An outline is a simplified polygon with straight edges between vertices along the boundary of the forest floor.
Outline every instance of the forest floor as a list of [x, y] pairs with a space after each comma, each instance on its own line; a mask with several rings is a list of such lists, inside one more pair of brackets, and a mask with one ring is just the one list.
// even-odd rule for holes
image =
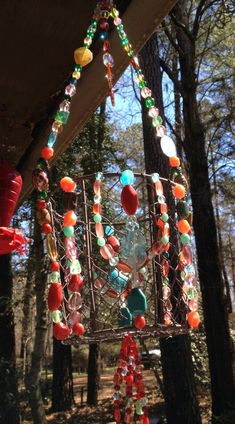
[[[89, 420], [89, 424], [114, 424], [112, 412], [112, 399], [113, 391], [112, 373], [102, 375], [101, 382], [101, 386], [99, 392], [99, 397], [98, 406], [93, 408], [86, 406], [86, 377], [74, 378], [74, 386], [76, 406], [73, 407], [70, 411], [58, 413], [50, 413], [50, 405], [48, 405], [47, 416], [47, 420], [48, 424], [61, 424], [66, 422], [68, 424], [87, 424]], [[159, 390], [156, 386], [156, 378], [151, 370], [144, 370], [143, 375], [146, 387], [146, 391], [149, 401], [149, 415], [151, 424], [164, 423], [164, 400]], [[210, 401], [211, 403], [209, 392], [206, 393], [199, 393], [198, 400], [199, 400], [202, 419], [202, 424], [210, 424]], [[28, 416], [27, 419], [22, 422], [25, 424], [32, 424]], [[83, 404], [81, 404], [82, 400], [81, 397], [82, 387], [83, 389]]]

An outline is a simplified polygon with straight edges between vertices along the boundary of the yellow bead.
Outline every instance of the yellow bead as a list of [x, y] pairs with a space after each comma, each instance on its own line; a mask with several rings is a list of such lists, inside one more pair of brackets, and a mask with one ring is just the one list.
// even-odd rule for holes
[[78, 71], [74, 71], [72, 75], [73, 78], [77, 80], [79, 80], [81, 76], [81, 73]]
[[50, 258], [53, 262], [57, 260], [58, 254], [56, 244], [56, 242], [51, 233], [49, 234], [48, 234], [46, 239], [47, 245], [47, 252]]
[[84, 47], [79, 47], [81, 48], [76, 49], [74, 53], [74, 57], [76, 64], [80, 65], [83, 67], [90, 63], [93, 59], [93, 53], [88, 49]]
[[56, 121], [54, 121], [52, 125], [52, 129], [54, 133], [55, 132], [59, 134], [60, 133], [63, 131], [63, 126], [60, 122]]

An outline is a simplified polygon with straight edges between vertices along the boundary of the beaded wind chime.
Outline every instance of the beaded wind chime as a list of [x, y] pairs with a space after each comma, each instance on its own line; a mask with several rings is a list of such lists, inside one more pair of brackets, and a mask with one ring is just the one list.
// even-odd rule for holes
[[[189, 246], [191, 230], [190, 222], [191, 214], [187, 199], [187, 189], [174, 142], [167, 134], [150, 89], [148, 87], [125, 31], [118, 11], [111, 0], [104, 0], [99, 2], [95, 10], [82, 47], [74, 50], [75, 66], [68, 84], [65, 88], [64, 98], [56, 113], [47, 145], [42, 149], [40, 158], [33, 173], [33, 184], [37, 191], [36, 216], [46, 240], [48, 256], [51, 260], [49, 278], [48, 306], [54, 323], [53, 332], [54, 337], [64, 342], [72, 337], [82, 340], [86, 333], [85, 325], [81, 321], [82, 294], [85, 286], [76, 241], [76, 184], [71, 177], [63, 177], [60, 182], [61, 189], [66, 193], [68, 200], [63, 218], [62, 230], [64, 238], [65, 264], [63, 270], [64, 290], [61, 280], [61, 264], [58, 252], [57, 237], [49, 191], [48, 162], [53, 156], [55, 144], [69, 118], [71, 101], [76, 92], [82, 69], [92, 61], [93, 57], [90, 47], [97, 31], [103, 46], [103, 61], [106, 68], [110, 99], [113, 106], [115, 101], [112, 80], [112, 68], [114, 64], [108, 39], [109, 19], [112, 18], [124, 49], [128, 55], [150, 118], [160, 141], [161, 148], [164, 154], [169, 157], [169, 163], [172, 170], [170, 184], [176, 202], [177, 222], [180, 244], [178, 257], [177, 272], [181, 281], [181, 289], [184, 294], [184, 300], [187, 305], [187, 322], [189, 327], [197, 329], [201, 320], [197, 311], [198, 294], [195, 285], [191, 251]], [[135, 180], [132, 170], [126, 170], [119, 176], [122, 185], [121, 198], [121, 205], [127, 217], [124, 231], [120, 240], [112, 225], [102, 225], [102, 186], [104, 177], [101, 172], [95, 175], [93, 184], [94, 202], [92, 209], [94, 229], [101, 258], [108, 263], [111, 268], [108, 272], [109, 298], [120, 298], [120, 308], [117, 319], [119, 327], [126, 328], [114, 378], [115, 389], [114, 402], [114, 416], [117, 423], [121, 423], [122, 417], [121, 406], [125, 406], [124, 423], [141, 423], [148, 424], [147, 405], [137, 345], [134, 339], [134, 332], [143, 332], [147, 325], [145, 316], [147, 309], [147, 299], [140, 285], [146, 268], [154, 257], [158, 258], [163, 284], [162, 291], [163, 325], [167, 326], [172, 324], [170, 299], [172, 287], [169, 283], [169, 274], [171, 266], [169, 251], [171, 246], [168, 207], [164, 196], [162, 180], [157, 173], [146, 176], [154, 187], [157, 209], [155, 238], [148, 249], [137, 215], [138, 205], [138, 194], [134, 186]], [[95, 289], [101, 289], [103, 285], [102, 278], [95, 271], [92, 276], [92, 283]], [[126, 383], [126, 402], [124, 402], [120, 391], [122, 382]]]

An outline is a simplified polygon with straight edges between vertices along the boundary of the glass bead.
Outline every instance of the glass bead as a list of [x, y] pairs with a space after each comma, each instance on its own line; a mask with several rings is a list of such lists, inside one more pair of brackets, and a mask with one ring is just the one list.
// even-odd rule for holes
[[103, 40], [101, 41], [107, 40], [108, 36], [108, 33], [106, 32], [100, 32], [99, 36], [100, 40]]
[[74, 69], [76, 73], [77, 72], [81, 72], [82, 68], [81, 65], [75, 65]]
[[57, 138], [57, 133], [53, 131], [52, 130], [48, 138], [48, 142], [47, 145], [52, 148], [56, 142]]
[[102, 257], [106, 260], [108, 260], [115, 256], [116, 253], [110, 244], [106, 243], [103, 247], [100, 248], [100, 253]]
[[68, 300], [67, 307], [68, 310], [72, 312], [72, 311], [76, 311], [81, 308], [82, 304], [82, 300], [81, 295], [79, 292], [74, 292], [76, 293], [72, 293]]
[[68, 225], [63, 228], [63, 232], [66, 237], [70, 237], [74, 235], [74, 227], [72, 225]]
[[161, 216], [161, 218], [163, 222], [167, 222], [169, 218], [169, 215], [167, 213], [163, 213]]
[[51, 283], [55, 283], [60, 281], [60, 273], [55, 271], [49, 274], [49, 282]]
[[133, 316], [144, 315], [147, 310], [147, 302], [145, 294], [143, 293], [141, 289], [137, 288], [134, 288], [130, 293], [127, 298], [127, 304], [129, 309]]
[[157, 173], [153, 173], [152, 175], [151, 173], [151, 178], [154, 184], [155, 183], [159, 181], [159, 174]]
[[196, 288], [192, 287], [189, 287], [188, 292], [187, 290], [187, 295], [189, 300], [197, 299], [198, 297], [198, 296]]
[[95, 280], [98, 276], [99, 275], [95, 272], [93, 272], [93, 277]]
[[139, 88], [142, 88], [146, 86], [146, 82], [144, 80], [140, 80], [142, 81], [139, 81]]
[[100, 203], [101, 203], [102, 199], [103, 198], [99, 195], [95, 195], [94, 198], [94, 203], [97, 203], [95, 204]]
[[145, 104], [147, 108], [149, 108], [153, 106], [154, 106], [154, 99], [151, 97], [147, 97], [145, 101]]
[[111, 10], [110, 15], [112, 18], [115, 18], [119, 16], [119, 12], [114, 6]]
[[[93, 185], [93, 189], [95, 194], [98, 196], [102, 195], [101, 194], [101, 187], [102, 183], [100, 179], [96, 179]], [[101, 200], [101, 197], [100, 198]]]
[[76, 89], [75, 85], [71, 84], [70, 84], [66, 86], [65, 90], [65, 94], [71, 96], [69, 97], [73, 97], [76, 93]]
[[156, 128], [156, 133], [157, 137], [160, 137], [161, 138], [166, 135], [166, 128], [163, 126], [161, 125]]
[[55, 240], [52, 234], [50, 234], [52, 233], [48, 234], [46, 239], [47, 245], [47, 251], [50, 258], [53, 262], [57, 260], [58, 254]]
[[78, 259], [72, 259], [74, 260], [70, 261], [70, 274], [74, 275], [75, 274], [80, 274], [81, 272], [81, 267], [80, 263]]
[[134, 53], [134, 51], [132, 49], [127, 52], [127, 53], [129, 57], [132, 57]]
[[70, 110], [70, 102], [68, 100], [64, 100], [60, 103], [59, 107], [60, 111], [67, 112], [71, 111]]
[[165, 155], [169, 157], [175, 156], [177, 155], [176, 148], [174, 141], [168, 136], [164, 135], [161, 139], [160, 143], [161, 147], [162, 150]]
[[158, 109], [154, 106], [150, 108], [149, 109], [148, 113], [149, 117], [154, 118], [158, 116], [159, 114], [159, 109]]
[[48, 192], [47, 191], [43, 191], [37, 194], [38, 199], [43, 200], [47, 198], [48, 194]]
[[108, 225], [108, 226], [105, 227], [105, 233], [108, 237], [109, 236], [113, 235], [115, 231], [113, 227]]
[[115, 17], [117, 18], [114, 18], [114, 25], [117, 26], [121, 24], [122, 22], [122, 21], [119, 17]]
[[152, 91], [147, 87], [145, 87], [141, 89], [141, 95], [145, 100], [147, 97], [151, 97], [152, 93]]
[[132, 185], [134, 182], [134, 175], [132, 171], [130, 170], [126, 170], [124, 171], [123, 171], [120, 177], [120, 181], [123, 186], [130, 185]]
[[[160, 182], [160, 178], [156, 183], [155, 181], [155, 190], [158, 197], [162, 196], [163, 194], [163, 186], [161, 180]], [[158, 200], [159, 202], [159, 199]]]
[[161, 237], [161, 242], [163, 245], [167, 245], [169, 242], [169, 237], [165, 235], [166, 236]]
[[122, 44], [123, 46], [128, 45], [129, 42], [127, 38], [123, 38], [122, 40]]
[[190, 241], [190, 236], [188, 234], [184, 233], [180, 235], [180, 238], [183, 245], [184, 243], [184, 245], [189, 243]]
[[198, 302], [194, 300], [189, 300], [188, 305], [189, 309], [192, 311], [197, 311], [198, 309]]
[[158, 203], [160, 204], [164, 204], [166, 201], [166, 199], [164, 195], [159, 195], [158, 198]]
[[75, 71], [72, 73], [72, 77], [77, 80], [79, 80], [81, 76], [81, 73], [79, 71]]
[[155, 128], [156, 127], [162, 124], [162, 118], [159, 116], [154, 116], [152, 120], [152, 124]]
[[102, 237], [98, 237], [97, 242], [98, 246], [103, 247], [106, 243], [105, 239]]
[[52, 321], [55, 323], [61, 322], [62, 320], [62, 315], [61, 311], [57, 310], [56, 310], [52, 312]]
[[81, 314], [79, 314], [81, 313], [77, 311], [73, 311], [69, 314], [68, 321], [69, 325], [72, 326], [76, 323], [80, 321]]
[[100, 289], [104, 286], [105, 283], [103, 279], [101, 278], [96, 278], [94, 281], [94, 287], [99, 290]]
[[97, 237], [103, 237], [104, 235], [104, 229], [102, 223], [96, 223], [95, 226], [95, 232]]
[[95, 214], [93, 218], [95, 223], [98, 223], [102, 221], [102, 216], [99, 214]]
[[100, 17], [104, 19], [108, 19], [109, 17], [109, 11], [107, 10], [101, 10]]
[[114, 66], [114, 60], [113, 56], [109, 53], [104, 53], [103, 58], [103, 62], [105, 66], [111, 65], [109, 66], [112, 67]]
[[97, 172], [96, 175], [96, 180], [101, 180], [105, 177], [103, 177], [103, 173], [101, 172]]
[[68, 120], [69, 116], [69, 112], [68, 112], [61, 110], [57, 112], [55, 116], [55, 120], [61, 123], [62, 124], [66, 124]]
[[123, 25], [121, 24], [117, 26], [117, 29], [119, 32], [123, 30]]
[[54, 121], [52, 125], [52, 131], [57, 133], [58, 134], [62, 132], [63, 130], [63, 126], [60, 122], [56, 121]]
[[114, 267], [118, 264], [119, 260], [119, 257], [118, 256], [114, 256], [114, 257], [109, 259], [109, 262], [110, 266]]
[[92, 42], [92, 38], [88, 37], [87, 36], [84, 40], [84, 44], [88, 47], [90, 46]]

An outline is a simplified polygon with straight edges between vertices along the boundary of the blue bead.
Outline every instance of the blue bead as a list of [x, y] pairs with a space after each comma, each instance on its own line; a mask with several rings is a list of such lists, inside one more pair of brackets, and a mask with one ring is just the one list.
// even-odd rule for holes
[[69, 83], [75, 85], [76, 86], [78, 82], [78, 80], [76, 79], [70, 78], [69, 81]]
[[123, 186], [130, 185], [132, 185], [134, 182], [134, 175], [132, 171], [130, 170], [126, 170], [124, 171], [123, 171], [121, 175], [120, 180]]
[[113, 227], [109, 226], [106, 226], [105, 229], [105, 233], [108, 237], [109, 236], [113, 235], [115, 231]]
[[56, 142], [57, 137], [57, 133], [52, 131], [49, 136], [48, 141], [48, 143], [47, 143], [49, 147], [53, 147]]
[[106, 32], [100, 32], [99, 37], [101, 41], [107, 40], [108, 36], [108, 33]]

